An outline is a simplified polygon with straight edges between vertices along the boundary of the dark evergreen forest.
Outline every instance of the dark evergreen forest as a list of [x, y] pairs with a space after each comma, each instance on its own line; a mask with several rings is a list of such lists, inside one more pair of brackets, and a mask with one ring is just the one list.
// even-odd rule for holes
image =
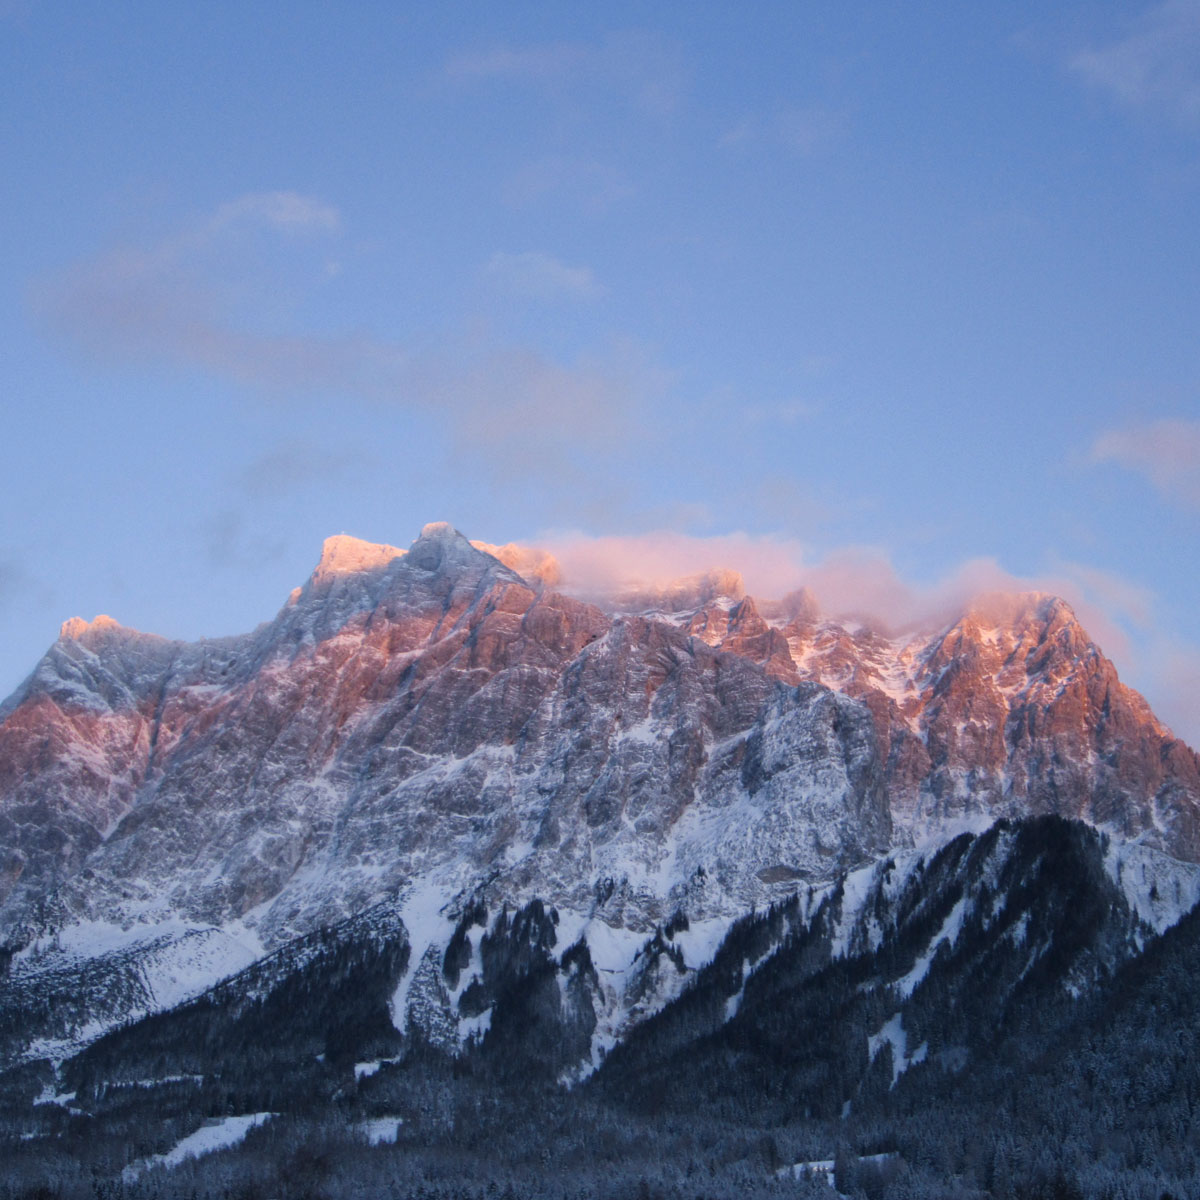
[[[1078, 824], [1043, 818], [952, 841], [878, 911], [879, 943], [836, 958], [828, 951], [841, 900], [837, 892], [807, 920], [802, 897], [737, 922], [714, 960], [671, 1005], [642, 1024], [585, 1080], [566, 1087], [561, 1073], [588, 1043], [592, 966], [585, 944], [556, 945], [555, 914], [536, 902], [493, 921], [482, 944], [484, 976], [463, 998], [473, 1011], [493, 1011], [488, 1034], [454, 1055], [435, 1039], [395, 1031], [388, 1004], [410, 952], [402, 929], [382, 910], [303, 939], [191, 1003], [114, 1031], [62, 1066], [34, 1062], [0, 1075], [0, 1200], [37, 1197], [219, 1200], [352, 1196], [466, 1200], [833, 1196], [824, 1174], [789, 1170], [796, 1163], [832, 1161], [832, 1189], [865, 1200], [990, 1197], [1000, 1200], [1157, 1200], [1200, 1196], [1200, 909], [1134, 954], [1128, 948], [1130, 915], [1102, 869], [1103, 839]], [[273, 1113], [238, 1144], [169, 1169], [147, 1163], [208, 1122], [247, 1113]], [[465, 969], [466, 930], [486, 922], [486, 911], [469, 907], [441, 965], [449, 981]], [[961, 930], [922, 964], [921, 952], [960, 904]], [[1017, 838], [1002, 874], [988, 873], [1000, 837]], [[391, 1120], [396, 1139], [371, 1145], [372, 1121]], [[878, 1035], [891, 1021], [902, 1022], [905, 1048]], [[664, 928], [656, 951], [670, 964], [670, 931]]]

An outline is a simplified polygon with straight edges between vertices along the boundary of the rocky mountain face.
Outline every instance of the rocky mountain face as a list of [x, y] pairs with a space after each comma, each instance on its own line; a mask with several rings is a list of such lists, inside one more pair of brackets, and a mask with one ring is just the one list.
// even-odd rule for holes
[[4, 715], [0, 756], [5, 765], [3, 926], [14, 939], [50, 905], [53, 919], [135, 919], [169, 914], [217, 924], [250, 917], [268, 946], [434, 875], [457, 891], [489, 878], [590, 912], [601, 883], [610, 891], [604, 911], [639, 908], [645, 924], [694, 894], [699, 916], [742, 909], [769, 897], [773, 869], [793, 878], [827, 874], [888, 847], [891, 826], [869, 717], [858, 703], [817, 686], [787, 687], [741, 656], [720, 653], [668, 624], [634, 616], [616, 618], [557, 593], [537, 589], [447, 527], [429, 527], [408, 553], [383, 561], [334, 540], [313, 577], [272, 623], [245, 638], [181, 646], [127, 631], [106, 620], [69, 626]]
[[860, 623], [821, 619], [812, 596], [797, 596], [762, 615], [751, 597], [731, 606], [705, 606], [687, 617], [688, 630], [713, 645], [749, 658], [781, 681], [812, 680], [862, 701], [872, 711], [893, 819], [899, 839], [921, 837], [941, 821], [976, 814], [993, 817], [1052, 813], [1077, 818], [1159, 847], [1186, 861], [1200, 860], [1200, 757], [1159, 723], [1142, 697], [1119, 681], [1115, 667], [1092, 642], [1066, 603], [1050, 595], [983, 596], [962, 616], [940, 630], [890, 637]]
[[[452, 1049], [505, 1027], [500, 1015], [534, 996], [514, 993], [513, 939], [545, 967], [543, 1005], [572, 997], [556, 1071], [586, 1070], [691, 981], [736, 918], [970, 819], [1047, 813], [1079, 818], [1192, 863], [1200, 859], [1200, 764], [1125, 686], [1061, 601], [1039, 595], [987, 602], [937, 633], [898, 638], [822, 618], [808, 595], [771, 607], [746, 596], [737, 575], [721, 571], [603, 608], [555, 590], [556, 565], [519, 547], [474, 546], [449, 526], [430, 525], [409, 550], [330, 538], [316, 570], [272, 621], [246, 636], [184, 645], [127, 630], [106, 618], [70, 622], [26, 683], [0, 710], [0, 931], [9, 1011], [40, 1012], [3, 1028], [10, 1057], [61, 1056], [118, 1021], [167, 1008], [278, 949], [382, 907], [404, 932], [404, 959], [388, 959], [393, 1026]], [[27, 1005], [33, 995], [73, 997], [72, 1003]]]

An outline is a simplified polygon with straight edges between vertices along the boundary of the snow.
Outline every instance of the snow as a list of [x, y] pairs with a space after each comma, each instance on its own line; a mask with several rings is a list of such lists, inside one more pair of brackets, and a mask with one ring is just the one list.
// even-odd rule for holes
[[203, 992], [213, 985], [250, 965], [262, 956], [263, 949], [256, 936], [249, 931], [239, 930], [234, 934], [223, 930], [213, 929], [192, 934], [174, 943], [144, 965], [143, 973], [156, 1005], [162, 1009], [169, 1009]]
[[923, 1062], [927, 1056], [928, 1048], [927, 1043], [923, 1043], [915, 1049], [911, 1056], [907, 1053], [907, 1034], [903, 1027], [902, 1014], [897, 1013], [874, 1035], [868, 1038], [868, 1049], [869, 1059], [873, 1062], [884, 1044], [890, 1044], [892, 1051], [893, 1080], [890, 1086], [894, 1087], [903, 1073], [911, 1066]]
[[1175, 924], [1200, 901], [1200, 866], [1179, 861], [1153, 848], [1111, 837], [1105, 859], [1106, 872], [1116, 885], [1122, 889], [1130, 906], [1143, 923], [1159, 934]]
[[166, 1010], [195, 996], [259, 959], [265, 951], [256, 935], [239, 921], [223, 928], [196, 925], [176, 919], [148, 923], [119, 923], [95, 920], [79, 921], [51, 935], [37, 939], [12, 957], [13, 976], [74, 967], [111, 955], [134, 956], [152, 1002], [147, 1011]]
[[[615, 927], [600, 919], [575, 912], [559, 910], [558, 944], [564, 951], [582, 938], [586, 944], [601, 985], [602, 1009], [597, 1015], [597, 1024], [592, 1038], [591, 1061], [580, 1066], [583, 1076], [599, 1066], [605, 1056], [622, 1037], [630, 1016], [625, 1004], [625, 995], [640, 953], [653, 938], [652, 932]], [[672, 998], [674, 994], [658, 996], [640, 1006], [640, 1016], [649, 1016]], [[570, 1073], [563, 1081], [569, 1084], [576, 1081], [576, 1075]], [[700, 933], [701, 939], [713, 937], [711, 930]], [[490, 1020], [490, 1010], [479, 1018]]]
[[630, 969], [639, 951], [649, 939], [649, 933], [612, 926], [601, 920], [590, 920], [583, 931], [594, 966], [598, 972], [610, 976], [625, 976]]
[[823, 1160], [802, 1161], [781, 1169], [776, 1173], [779, 1178], [791, 1178], [799, 1180], [807, 1176], [818, 1176], [831, 1188], [834, 1184], [835, 1163], [833, 1159]]
[[208, 1122], [180, 1141], [168, 1152], [131, 1164], [125, 1168], [123, 1175], [126, 1182], [131, 1182], [144, 1171], [156, 1166], [175, 1167], [186, 1160], [231, 1147], [241, 1142], [252, 1128], [262, 1124], [276, 1114], [270, 1113], [255, 1113], [228, 1117]]
[[741, 1003], [744, 997], [745, 983], [745, 972], [748, 964], [743, 963], [742, 985], [737, 992], [727, 998], [724, 1013], [724, 1022], [727, 1023], [735, 1017], [740, 1009]]
[[848, 954], [852, 935], [860, 915], [870, 895], [880, 864], [875, 862], [851, 872], [844, 877], [841, 908], [838, 922], [831, 939], [830, 954], [832, 958], [844, 957]]
[[[463, 994], [472, 983], [483, 978], [482, 943], [485, 932], [483, 927], [473, 926], [465, 933], [471, 956], [466, 966], [461, 970], [455, 987], [449, 990], [448, 995], [451, 1012], [459, 1012], [459, 1003]], [[457, 1030], [459, 1045], [464, 1047], [472, 1039], [480, 1039], [490, 1029], [491, 1007], [483, 1012], [470, 1018], [459, 1016]], [[494, 912], [487, 923], [490, 930], [493, 926], [500, 913]]]
[[119, 1088], [124, 1087], [146, 1089], [153, 1088], [173, 1083], [188, 1082], [198, 1084], [203, 1083], [205, 1076], [197, 1074], [173, 1074], [157, 1078], [136, 1080], [127, 1082], [118, 1082], [109, 1084], [109, 1088]]
[[1031, 914], [1027, 911], [1022, 913], [1018, 919], [1011, 927], [1006, 935], [1018, 949], [1025, 946], [1027, 934]]
[[406, 969], [391, 1000], [391, 1012], [393, 1023], [399, 1031], [405, 1032], [407, 1023], [408, 995], [415, 975], [431, 946], [445, 944], [453, 933], [454, 923], [443, 911], [453, 897], [453, 890], [440, 880], [432, 877], [426, 877], [413, 882], [400, 908], [400, 917], [409, 935], [410, 953]]
[[668, 731], [664, 730], [662, 723], [651, 717], [647, 717], [637, 724], [626, 727], [619, 735], [621, 740], [629, 743], [653, 744], [663, 739]]
[[969, 898], [964, 895], [956, 903], [946, 918], [938, 932], [930, 942], [924, 954], [918, 958], [911, 970], [896, 983], [901, 996], [905, 999], [909, 998], [924, 979], [936, 955], [939, 946], [944, 942], [953, 947], [956, 942], [964, 921], [970, 910]]
[[473, 1018], [460, 1018], [458, 1025], [458, 1034], [461, 1044], [473, 1039], [481, 1039], [487, 1033], [490, 1028], [493, 1007], [489, 1007]]
[[962, 834], [977, 836], [987, 832], [997, 821], [996, 813], [972, 812], [950, 817], [930, 817], [919, 830], [910, 830], [914, 835], [914, 848], [925, 855], [933, 854]]
[[717, 951], [727, 935], [733, 918], [718, 917], [705, 920], [691, 922], [688, 929], [677, 931], [672, 939], [673, 944], [677, 945], [683, 953], [685, 964], [689, 970], [698, 970], [713, 960]]
[[355, 1127], [358, 1132], [362, 1134], [371, 1145], [392, 1144], [397, 1140], [400, 1128], [403, 1123], [403, 1118], [394, 1116], [388, 1116], [365, 1120], [358, 1123]]
[[[108, 921], [82, 920], [50, 935], [39, 937], [13, 955], [12, 966], [16, 968], [27, 963], [41, 969], [49, 958], [88, 959], [129, 948], [149, 939], [157, 933], [169, 930], [171, 926], [154, 928], [143, 925], [121, 925]], [[180, 922], [173, 927], [181, 933], [188, 928]], [[54, 960], [53, 965], [57, 967], [61, 964]]]
[[[799, 1162], [776, 1171], [777, 1178], [787, 1178], [800, 1179], [808, 1175], [820, 1177], [831, 1189], [834, 1185], [835, 1159]], [[858, 1157], [856, 1161], [861, 1164], [865, 1163], [882, 1164], [898, 1158], [897, 1152], [886, 1152]]]
[[406, 554], [405, 550], [389, 545], [372, 543], [344, 534], [330, 537], [324, 540], [320, 561], [312, 576], [315, 583], [337, 575], [353, 573], [379, 568], [396, 558]]

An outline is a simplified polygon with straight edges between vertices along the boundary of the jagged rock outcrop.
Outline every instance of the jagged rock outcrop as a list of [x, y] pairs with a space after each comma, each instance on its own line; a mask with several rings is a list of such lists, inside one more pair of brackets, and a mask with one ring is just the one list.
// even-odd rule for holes
[[110, 623], [68, 629], [11, 703], [0, 731], [0, 758], [8, 775], [2, 810], [8, 871], [0, 911], [9, 941], [79, 918], [124, 922], [178, 917], [216, 925], [246, 919], [268, 946], [359, 910], [434, 875], [449, 895], [489, 877], [494, 893], [537, 894], [558, 905], [592, 911], [598, 879], [615, 881], [607, 909], [618, 924], [647, 930], [682, 905], [701, 918], [769, 900], [775, 878], [824, 877], [887, 848], [891, 825], [871, 723], [862, 706], [816, 685], [788, 687], [742, 655], [719, 652], [668, 623], [617, 615], [530, 584], [447, 526], [429, 526], [407, 552], [331, 538], [314, 574], [270, 624], [243, 638], [186, 645], [146, 637]]
[[[823, 618], [807, 592], [770, 606], [747, 596], [736, 573], [715, 571], [641, 597], [647, 611], [630, 611], [628, 594], [610, 611], [555, 590], [554, 560], [518, 547], [484, 547], [437, 523], [405, 550], [341, 536], [327, 540], [318, 566], [273, 620], [246, 636], [184, 645], [123, 628], [109, 618], [72, 622], [0, 713], [0, 960], [27, 995], [53, 976], [64, 997], [96, 938], [95, 997], [111, 974], [140, 1012], [189, 995], [293, 939], [383, 905], [405, 929], [409, 956], [393, 1005], [396, 1025], [454, 1045], [485, 1030], [483, 959], [452, 982], [443, 958], [466, 913], [546, 906], [560, 923], [548, 969], [571, 1000], [570, 1044], [597, 1055], [678, 991], [734, 918], [972, 817], [1073, 816], [1192, 862], [1200, 860], [1200, 759], [1162, 727], [1088, 638], [1064, 602], [1045, 596], [989, 599], [940, 631], [899, 637]], [[85, 1037], [122, 1014], [101, 1003], [48, 1007], [42, 1027], [25, 1031], [46, 1047]], [[465, 937], [476, 955], [492, 928]]]
[[[811, 679], [859, 700], [872, 712], [883, 760], [892, 817], [900, 838], [925, 836], [940, 823], [971, 815], [991, 817], [1051, 814], [1079, 818], [1162, 849], [1183, 860], [1200, 862], [1200, 756], [1157, 721], [1143, 697], [1120, 682], [1115, 668], [1090, 639], [1067, 604], [1057, 597], [1031, 594], [981, 597], [964, 615], [938, 630], [890, 637], [864, 624], [821, 619], [810, 599], [786, 619], [747, 621], [741, 614], [746, 605], [695, 613], [688, 626], [715, 646], [748, 656], [781, 681]], [[775, 639], [787, 641], [786, 658]]]

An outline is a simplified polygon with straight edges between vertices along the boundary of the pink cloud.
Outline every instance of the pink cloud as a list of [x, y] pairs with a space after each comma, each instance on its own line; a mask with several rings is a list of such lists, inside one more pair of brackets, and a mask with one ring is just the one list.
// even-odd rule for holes
[[774, 600], [802, 587], [810, 588], [823, 612], [833, 617], [862, 619], [886, 632], [936, 628], [956, 620], [977, 598], [993, 593], [1035, 592], [1060, 596], [1070, 604], [1093, 640], [1116, 665], [1121, 676], [1143, 690], [1168, 726], [1191, 744], [1200, 744], [1200, 648], [1160, 634], [1153, 593], [1138, 584], [1091, 565], [1062, 561], [1044, 574], [1020, 576], [1006, 570], [992, 558], [976, 558], [960, 563], [933, 581], [915, 582], [902, 576], [884, 551], [868, 547], [846, 547], [815, 560], [806, 545], [795, 538], [739, 532], [705, 537], [663, 530], [640, 534], [596, 536], [578, 532], [549, 533], [537, 543], [556, 557], [564, 589], [602, 602], [621, 592], [663, 588], [673, 581], [723, 567], [740, 572], [748, 593], [761, 600]]
[[1151, 598], [1144, 589], [1094, 568], [1064, 562], [1055, 573], [1033, 577], [1016, 576], [988, 557], [965, 561], [933, 582], [917, 583], [903, 578], [885, 552], [871, 547], [846, 547], [815, 561], [804, 544], [795, 538], [737, 532], [709, 537], [662, 530], [640, 534], [595, 536], [581, 533], [551, 533], [538, 541], [559, 560], [565, 587], [599, 597], [641, 587], [661, 587], [682, 577], [722, 567], [740, 572], [749, 593], [763, 599], [777, 599], [801, 587], [811, 588], [823, 610], [831, 615], [864, 619], [888, 629], [901, 630], [949, 620], [960, 614], [974, 597], [991, 592], [1038, 591], [1064, 596], [1101, 636], [1124, 649], [1128, 641], [1123, 624], [1145, 625]]
[[539, 540], [558, 559], [565, 585], [576, 592], [602, 597], [633, 588], [660, 587], [676, 579], [718, 567], [728, 567], [741, 572], [750, 591], [767, 596], [780, 596], [796, 587], [803, 568], [803, 547], [796, 540], [740, 533], [703, 537], [663, 530], [635, 535], [589, 535], [575, 532], [551, 534]]

